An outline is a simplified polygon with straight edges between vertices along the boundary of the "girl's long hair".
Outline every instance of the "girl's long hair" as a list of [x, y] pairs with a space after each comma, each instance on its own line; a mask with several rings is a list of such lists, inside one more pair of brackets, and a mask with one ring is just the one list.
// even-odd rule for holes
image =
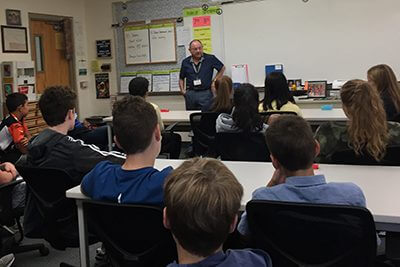
[[242, 130], [243, 132], [247, 132], [260, 131], [263, 127], [263, 123], [262, 118], [258, 112], [259, 95], [257, 90], [252, 84], [245, 83], [238, 88], [234, 90], [234, 96], [233, 100], [234, 102], [234, 110], [232, 115], [235, 126]]
[[212, 112], [223, 112], [230, 113], [230, 112], [232, 108], [232, 98], [231, 100], [233, 84], [231, 78], [227, 76], [222, 76], [222, 77], [218, 79], [215, 81], [216, 95], [212, 106], [211, 109]]
[[372, 82], [376, 87], [380, 93], [381, 93], [387, 90], [393, 102], [396, 109], [397, 113], [400, 113], [400, 88], [395, 75], [392, 69], [388, 65], [384, 64], [380, 64], [372, 67], [368, 71], [368, 80]]
[[387, 121], [382, 99], [380, 97], [376, 89], [371, 86], [368, 82], [360, 80], [351, 80], [344, 84], [341, 90], [341, 97], [344, 108], [349, 117], [348, 128], [349, 144], [358, 155], [365, 151], [376, 160], [379, 161], [384, 157], [389, 138]]
[[266, 77], [265, 82], [265, 94], [263, 102], [263, 110], [273, 109], [272, 103], [275, 99], [277, 107], [277, 111], [278, 110], [289, 101], [295, 104], [295, 101], [289, 90], [288, 83], [286, 78], [284, 74], [280, 72], [272, 72]]

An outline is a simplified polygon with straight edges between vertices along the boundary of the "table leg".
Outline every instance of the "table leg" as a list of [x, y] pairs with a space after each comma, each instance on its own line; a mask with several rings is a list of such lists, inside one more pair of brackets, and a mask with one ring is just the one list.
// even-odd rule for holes
[[108, 145], [108, 151], [112, 151], [112, 133], [111, 124], [109, 123], [107, 123], [107, 129]]
[[80, 254], [81, 267], [88, 267], [90, 266], [89, 253], [88, 238], [87, 233], [87, 227], [86, 220], [82, 203], [84, 202], [81, 200], [76, 200], [78, 217], [79, 236]]

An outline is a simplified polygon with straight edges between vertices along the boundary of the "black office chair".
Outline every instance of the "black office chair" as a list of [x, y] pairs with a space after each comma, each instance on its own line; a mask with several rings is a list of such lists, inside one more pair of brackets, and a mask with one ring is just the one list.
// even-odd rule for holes
[[103, 243], [112, 266], [152, 266], [150, 267], [164, 266], [177, 259], [176, 252], [176, 247], [171, 234], [163, 225], [163, 215], [162, 208], [158, 207], [128, 204], [123, 204], [103, 202], [84, 202], [83, 207], [89, 226]]
[[[20, 218], [23, 214], [23, 208], [12, 209], [12, 193], [15, 186], [24, 181], [21, 179], [19, 180], [15, 180], [6, 184], [0, 185], [0, 228], [2, 229], [1, 233], [0, 244], [0, 255], [3, 255], [11, 253], [21, 253], [25, 252], [38, 250], [41, 256], [45, 256], [49, 254], [49, 250], [44, 244], [40, 244], [20, 245], [24, 237], [23, 229], [20, 222]], [[16, 239], [16, 233], [7, 227], [14, 226], [12, 225], [16, 224], [18, 228], [20, 238]]]
[[365, 152], [357, 156], [353, 149], [348, 149], [335, 152], [332, 156], [332, 162], [335, 164], [361, 165], [371, 165], [394, 166], [400, 166], [400, 145], [393, 145], [387, 147], [386, 153], [384, 157], [381, 161], [377, 161], [371, 156]]
[[366, 208], [337, 205], [332, 205], [300, 203], [258, 200], [251, 200], [246, 207], [247, 217], [254, 247], [266, 250], [271, 256], [274, 266], [337, 266], [363, 266], [367, 267], [374, 265], [377, 244], [374, 221], [370, 212]]
[[217, 154], [221, 157], [222, 160], [239, 161], [253, 161], [270, 162], [270, 155], [269, 150], [266, 143], [264, 133], [244, 133], [240, 132], [238, 133], [217, 133], [215, 141], [217, 150]]
[[[27, 183], [27, 201], [33, 201], [37, 208], [42, 221], [42, 225], [39, 238], [43, 238], [50, 243], [51, 246], [59, 250], [64, 250], [68, 247], [79, 247], [78, 223], [76, 206], [74, 200], [66, 198], [65, 192], [69, 189], [77, 185], [73, 183], [69, 174], [62, 170], [58, 169], [47, 168], [27, 167], [17, 166], [17, 170]], [[91, 236], [89, 236], [89, 243], [94, 243], [96, 240]], [[71, 266], [65, 263], [61, 263], [60, 266]]]
[[389, 121], [396, 122], [400, 123], [400, 113], [397, 114], [391, 118], [390, 117]]
[[215, 157], [215, 146], [216, 124], [216, 120], [220, 113], [208, 112], [197, 112], [190, 114], [190, 122], [193, 133], [192, 142], [193, 140], [193, 151], [196, 156], [208, 156]]

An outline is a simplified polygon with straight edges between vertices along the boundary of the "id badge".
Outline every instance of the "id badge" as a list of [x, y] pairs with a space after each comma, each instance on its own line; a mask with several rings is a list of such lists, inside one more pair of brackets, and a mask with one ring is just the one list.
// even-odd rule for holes
[[193, 81], [195, 87], [196, 86], [200, 86], [201, 84], [201, 79], [197, 79]]

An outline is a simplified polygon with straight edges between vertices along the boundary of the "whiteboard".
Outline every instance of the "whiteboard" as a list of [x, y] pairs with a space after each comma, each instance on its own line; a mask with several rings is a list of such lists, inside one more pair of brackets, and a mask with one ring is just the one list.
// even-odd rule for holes
[[399, 78], [400, 70], [400, 0], [311, 0], [306, 3], [300, 0], [267, 0], [223, 5], [223, 13], [225, 60], [228, 74], [230, 74], [230, 66], [234, 64], [249, 64], [249, 81], [257, 86], [264, 86], [265, 64], [283, 63], [285, 74], [289, 79], [318, 80], [327, 80], [360, 78], [365, 79], [367, 70], [375, 64], [385, 63], [391, 66]]
[[124, 28], [125, 52], [126, 64], [137, 64], [150, 63], [149, 39], [148, 28], [147, 26], [128, 26]]
[[176, 41], [175, 24], [169, 23], [170, 24], [152, 25], [150, 27], [150, 49], [151, 61], [152, 63], [173, 62], [177, 62], [176, 53]]

